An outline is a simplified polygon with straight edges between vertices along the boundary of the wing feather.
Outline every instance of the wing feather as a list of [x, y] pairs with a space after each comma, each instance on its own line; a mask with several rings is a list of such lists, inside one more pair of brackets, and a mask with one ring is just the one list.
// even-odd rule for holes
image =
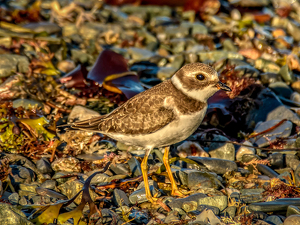
[[165, 96], [159, 95], [139, 95], [129, 100], [121, 106], [110, 113], [106, 115], [88, 120], [76, 122], [72, 125], [72, 128], [79, 129], [86, 129], [101, 133], [126, 133], [134, 135], [135, 134], [145, 134], [152, 133], [160, 129], [172, 121], [176, 118], [175, 114], [172, 109], [167, 108], [164, 106]]

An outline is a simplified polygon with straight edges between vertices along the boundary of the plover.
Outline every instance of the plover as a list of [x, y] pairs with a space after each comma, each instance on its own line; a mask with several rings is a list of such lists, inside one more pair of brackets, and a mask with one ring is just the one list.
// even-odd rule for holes
[[147, 159], [152, 149], [156, 147], [165, 147], [163, 161], [171, 183], [172, 191], [172, 196], [184, 196], [179, 190], [172, 175], [171, 169], [168, 161], [170, 145], [184, 140], [192, 134], [198, 127], [201, 123], [206, 113], [208, 98], [220, 89], [227, 91], [232, 91], [229, 87], [219, 81], [217, 72], [211, 67], [205, 64], [199, 63], [193, 63], [184, 66], [175, 73], [170, 79], [159, 84], [133, 97], [110, 113], [106, 115], [83, 121], [75, 122], [70, 126], [74, 129], [87, 130], [102, 133], [116, 140], [128, 145], [132, 145], [144, 148], [146, 152], [143, 160], [141, 164], [142, 173], [145, 185], [146, 198], [153, 203], [157, 200], [151, 194], [148, 182], [147, 167]]

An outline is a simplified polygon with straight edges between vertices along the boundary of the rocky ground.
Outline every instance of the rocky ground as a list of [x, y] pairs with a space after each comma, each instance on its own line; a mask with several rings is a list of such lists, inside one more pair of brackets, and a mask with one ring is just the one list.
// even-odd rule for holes
[[[295, 0], [250, 0], [228, 1], [223, 0], [163, 1], [164, 5], [157, 5], [160, 1], [109, 1], [26, 0], [0, 2], [0, 216], [0, 224], [199, 224], [248, 224], [295, 225], [300, 224], [300, 154], [300, 2]], [[206, 117], [196, 132], [187, 140], [172, 146], [170, 160], [172, 170], [180, 190], [188, 195], [184, 198], [170, 197], [170, 183], [162, 161], [163, 149], [155, 149], [149, 157], [149, 175], [151, 191], [159, 197], [159, 204], [153, 205], [146, 200], [141, 173], [141, 162], [145, 152], [141, 149], [119, 143], [101, 134], [77, 131], [66, 131], [56, 126], [108, 113], [133, 96], [169, 78], [186, 63], [201, 62], [212, 65], [220, 73], [220, 80], [230, 86], [233, 91], [229, 93], [219, 92], [210, 99]]]

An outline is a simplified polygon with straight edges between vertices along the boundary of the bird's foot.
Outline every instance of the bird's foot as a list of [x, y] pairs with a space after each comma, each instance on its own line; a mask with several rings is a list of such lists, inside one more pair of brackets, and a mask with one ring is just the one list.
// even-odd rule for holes
[[155, 193], [154, 196], [149, 196], [147, 197], [148, 201], [149, 201], [153, 204], [158, 204], [159, 198], [157, 197], [158, 195], [158, 193]]
[[176, 189], [172, 189], [171, 195], [173, 196], [177, 196], [183, 198], [188, 196], [191, 192], [185, 191], [180, 191], [177, 187]]

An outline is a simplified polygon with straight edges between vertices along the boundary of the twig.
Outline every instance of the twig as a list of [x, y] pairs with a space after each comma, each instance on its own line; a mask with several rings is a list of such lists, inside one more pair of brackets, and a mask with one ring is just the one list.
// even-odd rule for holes
[[199, 140], [202, 142], [206, 142], [223, 143], [233, 143], [231, 144], [242, 146], [251, 148], [264, 150], [269, 151], [278, 151], [291, 150], [300, 151], [300, 148], [291, 148], [279, 149], [267, 148], [261, 147], [257, 147], [249, 145], [242, 144], [234, 141], [222, 141], [206, 140]]
[[288, 120], [286, 119], [281, 120], [279, 123], [278, 123], [271, 127], [265, 130], [258, 133], [254, 133], [250, 135], [249, 135], [248, 139], [256, 137], [260, 135], [268, 132], [276, 128], [282, 124], [284, 122]]

